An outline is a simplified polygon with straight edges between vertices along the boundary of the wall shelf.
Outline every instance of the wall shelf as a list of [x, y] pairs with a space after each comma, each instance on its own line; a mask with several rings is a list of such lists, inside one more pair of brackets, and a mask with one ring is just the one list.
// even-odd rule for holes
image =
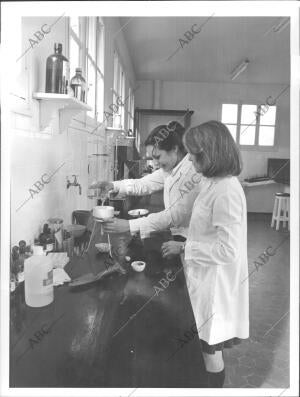
[[59, 119], [59, 124], [58, 128], [60, 133], [65, 132], [74, 117], [83, 111], [89, 111], [93, 109], [90, 106], [76, 98], [72, 97], [67, 94], [58, 94], [37, 92], [33, 94], [33, 98], [39, 101], [39, 126], [42, 131], [50, 127], [53, 127], [54, 121], [56, 117], [58, 111]]

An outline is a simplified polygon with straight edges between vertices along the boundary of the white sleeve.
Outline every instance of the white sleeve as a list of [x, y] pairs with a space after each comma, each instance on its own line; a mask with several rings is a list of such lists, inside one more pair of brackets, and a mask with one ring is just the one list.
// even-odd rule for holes
[[153, 213], [145, 217], [134, 220], [129, 221], [131, 234], [134, 234], [140, 231], [141, 238], [149, 237], [150, 233], [156, 231], [160, 231], [168, 229], [171, 227], [188, 227], [191, 215], [194, 202], [199, 193], [199, 190], [202, 184], [198, 184], [194, 189], [183, 195], [174, 203], [168, 208], [162, 211], [155, 213]]
[[166, 176], [162, 169], [158, 169], [152, 173], [143, 177], [139, 179], [128, 179], [120, 181], [113, 181], [114, 189], [115, 190], [122, 194], [130, 195], [134, 195], [141, 196], [150, 194], [156, 191], [162, 190], [164, 187], [164, 181]]
[[213, 205], [212, 216], [212, 225], [216, 230], [216, 238], [212, 242], [190, 241], [188, 239], [185, 249], [185, 259], [187, 263], [192, 262], [193, 264], [198, 263], [203, 266], [234, 264], [240, 255], [240, 250], [242, 231], [242, 223], [243, 207], [240, 195], [236, 192], [227, 192], [217, 197]]

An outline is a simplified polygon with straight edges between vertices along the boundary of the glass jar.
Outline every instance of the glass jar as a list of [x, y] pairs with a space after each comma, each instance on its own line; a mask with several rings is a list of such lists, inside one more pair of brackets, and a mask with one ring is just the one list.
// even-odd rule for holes
[[109, 155], [103, 151], [102, 153], [93, 154], [88, 157], [88, 197], [92, 199], [97, 199], [101, 198], [100, 189], [96, 188], [91, 188], [89, 187], [98, 183], [96, 182], [103, 181], [109, 181]]

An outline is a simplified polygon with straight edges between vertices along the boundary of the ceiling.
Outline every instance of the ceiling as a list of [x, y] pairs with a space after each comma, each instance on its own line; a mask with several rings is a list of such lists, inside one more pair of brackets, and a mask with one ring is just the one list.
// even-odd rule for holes
[[[271, 28], [281, 19], [276, 17], [207, 17], [121, 17], [120, 22], [132, 61], [137, 80], [154, 80], [204, 82], [231, 82], [230, 75], [231, 71], [247, 57], [250, 61], [248, 69], [235, 79], [235, 83], [277, 83], [288, 84], [290, 73], [290, 58], [289, 25], [279, 33], [274, 33]], [[191, 41], [184, 37], [184, 33], [191, 29], [193, 24], [196, 31], [202, 26], [200, 33], [195, 34]], [[179, 39], [185, 40], [181, 45]]]

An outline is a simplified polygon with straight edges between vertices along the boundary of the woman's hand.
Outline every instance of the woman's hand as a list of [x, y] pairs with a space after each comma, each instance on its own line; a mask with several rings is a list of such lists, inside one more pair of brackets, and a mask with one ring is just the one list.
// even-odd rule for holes
[[105, 222], [104, 221], [102, 225], [104, 232], [109, 233], [125, 233], [130, 231], [129, 222], [128, 220], [127, 220], [115, 218], [112, 220]]
[[184, 244], [183, 242], [172, 241], [168, 241], [168, 242], [163, 243], [161, 248], [163, 257], [166, 257], [174, 255], [179, 255], [181, 251], [181, 249]]

